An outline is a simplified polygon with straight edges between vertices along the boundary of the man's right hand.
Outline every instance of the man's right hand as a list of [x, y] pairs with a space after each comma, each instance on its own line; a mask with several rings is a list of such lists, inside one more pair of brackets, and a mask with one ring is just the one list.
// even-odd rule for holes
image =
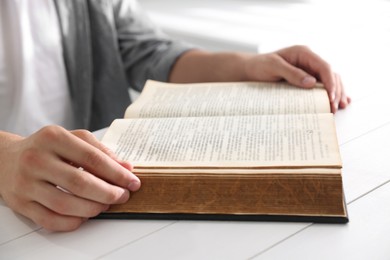
[[55, 231], [69, 231], [77, 228], [87, 219], [107, 210], [111, 204], [117, 204], [126, 202], [130, 195], [129, 191], [137, 191], [141, 185], [140, 181], [131, 171], [131, 164], [116, 160], [114, 154], [96, 139], [93, 134], [85, 130], [68, 131], [58, 126], [49, 126], [43, 128], [34, 134], [25, 138], [0, 131], [0, 194], [9, 207], [47, 229]]

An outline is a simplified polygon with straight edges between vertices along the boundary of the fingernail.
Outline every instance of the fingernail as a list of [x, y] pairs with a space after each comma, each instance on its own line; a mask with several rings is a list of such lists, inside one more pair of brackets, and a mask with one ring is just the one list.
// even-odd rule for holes
[[302, 81], [302, 84], [305, 86], [313, 86], [311, 85], [315, 84], [316, 80], [314, 77], [310, 76], [305, 76]]
[[334, 113], [337, 112], [338, 108], [338, 106], [337, 105], [333, 103], [333, 105], [332, 103]]
[[340, 108], [345, 108], [348, 104], [347, 98], [344, 97], [340, 102]]
[[137, 191], [140, 187], [141, 186], [141, 182], [138, 180], [134, 180], [128, 185], [128, 189], [131, 191]]
[[123, 203], [127, 201], [130, 197], [130, 193], [128, 189], [123, 189], [123, 192], [120, 197], [115, 203]]
[[332, 99], [329, 101], [334, 101], [335, 99], [335, 92], [332, 92], [330, 98]]

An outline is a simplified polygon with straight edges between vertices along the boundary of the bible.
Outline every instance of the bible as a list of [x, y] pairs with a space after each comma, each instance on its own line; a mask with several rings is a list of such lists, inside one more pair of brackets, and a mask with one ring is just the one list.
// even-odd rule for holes
[[101, 141], [115, 153], [119, 159], [129, 161], [134, 167], [133, 172], [141, 179], [141, 189], [133, 193], [127, 203], [111, 206], [109, 210], [101, 214], [99, 218], [207, 219], [234, 220], [307, 221], [314, 222], [347, 223], [348, 219], [343, 191], [341, 159], [334, 120], [325, 88], [320, 83], [310, 89], [297, 88], [286, 83], [245, 82], [179, 84], [165, 83], [148, 80], [139, 98], [127, 108], [124, 118], [114, 120]]

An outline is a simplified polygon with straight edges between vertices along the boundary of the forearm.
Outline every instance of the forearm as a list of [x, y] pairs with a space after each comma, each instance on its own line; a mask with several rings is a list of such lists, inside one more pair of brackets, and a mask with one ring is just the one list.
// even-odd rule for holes
[[183, 54], [176, 62], [171, 72], [169, 79], [170, 82], [179, 83], [202, 82], [229, 81], [243, 81], [248, 80], [245, 71], [245, 62], [253, 55], [249, 54], [230, 52], [213, 53], [197, 50], [192, 50]]

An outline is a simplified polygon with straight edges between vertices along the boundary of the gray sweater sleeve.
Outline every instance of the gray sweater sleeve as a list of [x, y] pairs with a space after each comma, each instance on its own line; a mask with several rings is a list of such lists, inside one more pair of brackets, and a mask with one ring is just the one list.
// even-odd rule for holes
[[126, 72], [126, 75], [131, 87], [141, 91], [146, 79], [152, 79], [162, 81], [167, 81], [172, 67], [175, 62], [180, 55], [191, 48], [191, 46], [178, 41], [174, 41], [161, 32], [149, 19], [136, 0], [114, 0], [114, 14], [115, 24], [118, 35], [118, 42], [121, 55]]

